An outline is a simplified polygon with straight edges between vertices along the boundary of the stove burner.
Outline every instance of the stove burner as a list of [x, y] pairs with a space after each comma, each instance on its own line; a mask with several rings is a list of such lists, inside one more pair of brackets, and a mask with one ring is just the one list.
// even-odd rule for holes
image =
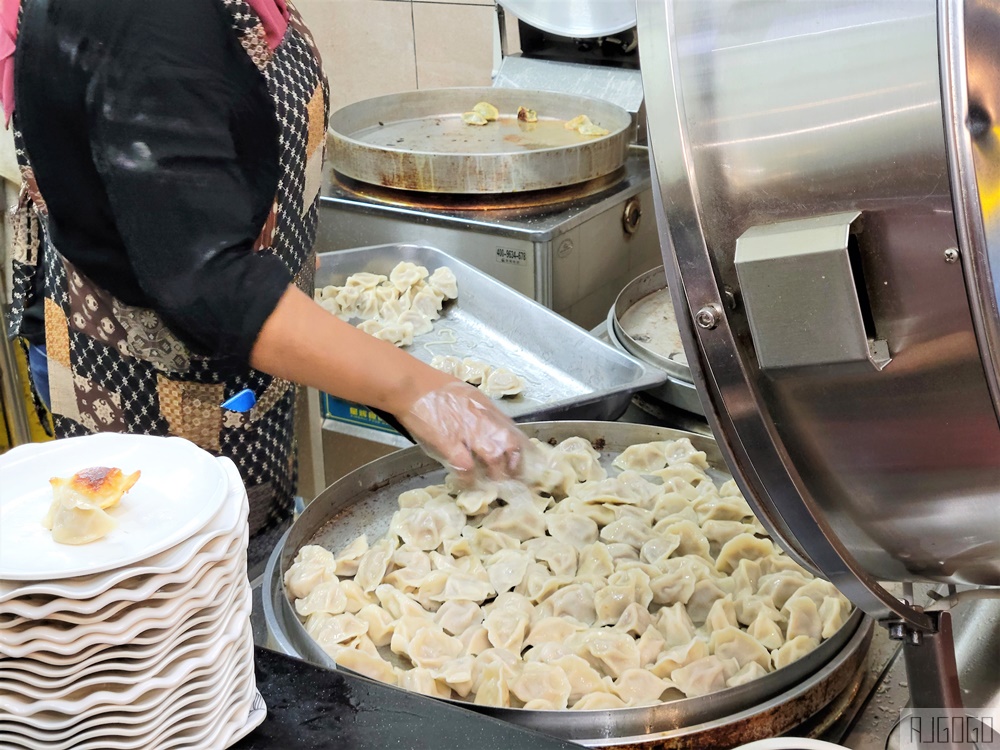
[[403, 190], [361, 182], [348, 177], [336, 171], [332, 171], [332, 181], [354, 196], [377, 203], [399, 207], [437, 210], [500, 211], [513, 209], [542, 211], [557, 206], [603, 193], [618, 185], [625, 178], [627, 170], [623, 167], [605, 176], [569, 186], [540, 190], [498, 194], [450, 194]]

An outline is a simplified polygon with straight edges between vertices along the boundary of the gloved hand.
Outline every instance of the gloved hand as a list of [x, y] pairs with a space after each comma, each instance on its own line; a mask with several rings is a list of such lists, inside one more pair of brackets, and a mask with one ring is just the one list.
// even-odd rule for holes
[[452, 471], [463, 484], [470, 485], [483, 476], [493, 480], [519, 476], [523, 456], [528, 447], [528, 441], [512, 421], [474, 387], [453, 379], [427, 392], [413, 403], [407, 413], [396, 416], [427, 454], [439, 461]]

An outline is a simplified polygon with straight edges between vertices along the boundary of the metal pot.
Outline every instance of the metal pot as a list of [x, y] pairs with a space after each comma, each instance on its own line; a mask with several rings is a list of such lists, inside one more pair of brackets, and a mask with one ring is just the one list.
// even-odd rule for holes
[[[602, 746], [636, 745], [716, 747], [766, 736], [789, 729], [831, 702], [855, 682], [871, 637], [872, 624], [857, 611], [839, 633], [796, 663], [748, 684], [700, 698], [684, 699], [649, 707], [596, 711], [540, 711], [483, 707], [460, 701], [457, 705], [584, 744]], [[400, 492], [443, 481], [444, 471], [416, 447], [391, 454], [359, 468], [329, 487], [308, 505], [272, 554], [264, 579], [265, 612], [273, 640], [285, 651], [327, 668], [337, 667], [306, 632], [284, 590], [283, 577], [301, 546], [315, 543], [333, 550], [344, 546], [363, 532], [375, 539], [386, 532]], [[543, 441], [580, 436], [592, 441], [608, 459], [635, 443], [686, 437], [705, 454], [719, 481], [729, 476], [713, 438], [660, 427], [604, 422], [545, 422], [520, 425], [526, 433]]]

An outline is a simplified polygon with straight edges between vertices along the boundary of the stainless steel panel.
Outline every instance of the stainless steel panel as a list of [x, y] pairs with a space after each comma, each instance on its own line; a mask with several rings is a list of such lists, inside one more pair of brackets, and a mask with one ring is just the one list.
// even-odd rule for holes
[[864, 281], [852, 258], [851, 242], [860, 231], [860, 212], [851, 212], [751, 227], [736, 240], [735, 264], [758, 364], [763, 369], [857, 363], [882, 369], [890, 360], [886, 343], [876, 338], [876, 330], [867, 331], [858, 285]]
[[[705, 389], [714, 408], [710, 418], [749, 499], [796, 554], [813, 563], [867, 611], [883, 615], [899, 605], [876, 581], [927, 579], [1000, 584], [1000, 434], [979, 356], [961, 265], [947, 262], [957, 242], [950, 190], [938, 69], [937, 9], [933, 0], [849, 2], [639, 0], [639, 24], [652, 153], [665, 222], [660, 226], [664, 256], [695, 379]], [[736, 239], [751, 226], [842, 212], [864, 211], [866, 221], [858, 242], [875, 326], [887, 341], [893, 362], [880, 372], [855, 373], [832, 367], [812, 371], [763, 374], [758, 366], [733, 264]], [[694, 316], [704, 310], [720, 312], [714, 326], [695, 327]], [[911, 621], [925, 627], [927, 619], [910, 612]], [[727, 290], [734, 296], [735, 310], [725, 304]]]
[[[542, 190], [580, 183], [610, 174], [622, 167], [635, 133], [629, 112], [601, 99], [543, 91], [493, 88], [456, 88], [422, 90], [387, 95], [347, 105], [330, 116], [330, 162], [337, 171], [355, 180], [391, 188], [439, 193], [486, 194]], [[484, 100], [500, 109], [499, 119], [484, 126], [465, 125], [460, 115]], [[610, 132], [602, 136], [583, 136], [564, 127], [565, 122], [583, 113]], [[521, 123], [515, 115], [521, 105], [538, 111], [538, 123]]]
[[416, 338], [407, 351], [427, 363], [436, 355], [470, 357], [513, 370], [527, 381], [524, 391], [518, 396], [498, 400], [494, 403], [511, 418], [520, 421], [543, 418], [615, 419], [625, 411], [633, 393], [661, 383], [663, 375], [598, 340], [553, 312], [463, 262], [433, 248], [410, 245], [385, 245], [320, 254], [315, 285], [343, 284], [349, 274], [365, 271], [387, 275], [398, 262], [411, 261], [433, 270], [441, 266], [451, 267], [458, 281], [459, 298], [448, 305], [432, 331]]
[[[483, 707], [459, 701], [458, 705], [592, 746], [711, 747], [732, 745], [725, 737], [753, 739], [789, 729], [825, 706], [856, 675], [870, 642], [872, 623], [857, 610], [839, 632], [797, 662], [747, 684], [699, 698], [683, 699], [647, 707], [598, 711], [540, 711]], [[398, 494], [408, 490], [444, 481], [444, 470], [415, 447], [378, 459], [331, 485], [305, 509], [271, 556], [264, 582], [264, 598], [269, 629], [283, 650], [330, 669], [337, 664], [307, 634], [283, 588], [283, 577], [302, 545], [317, 544], [333, 550], [344, 547], [362, 533], [375, 540], [387, 531], [392, 513], [398, 509]], [[705, 451], [713, 479], [720, 482], [729, 476], [713, 438], [661, 427], [608, 422], [554, 422], [521, 425], [526, 434], [544, 441], [582, 436], [599, 446], [606, 466], [615, 456], [631, 444], [687, 437], [697, 449]]]

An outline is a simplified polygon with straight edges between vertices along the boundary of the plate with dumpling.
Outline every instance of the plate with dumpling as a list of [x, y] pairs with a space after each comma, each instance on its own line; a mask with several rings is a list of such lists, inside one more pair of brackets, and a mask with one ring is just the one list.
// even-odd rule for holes
[[208, 523], [221, 507], [228, 487], [225, 471], [213, 456], [184, 439], [106, 433], [15, 447], [0, 457], [0, 578], [17, 581], [53, 580], [94, 574], [138, 562], [181, 543]]
[[570, 739], [594, 739], [614, 724], [616, 736], [643, 735], [744, 710], [814, 678], [844, 687], [855, 673], [871, 635], [871, 626], [830, 583], [813, 576], [772, 542], [727, 472], [713, 439], [669, 429], [618, 423], [566, 422], [524, 425], [534, 444], [526, 482], [461, 488], [414, 448], [371, 463], [331, 486], [305, 509], [272, 562], [271, 586], [280, 590], [278, 628], [301, 655], [320, 664], [343, 667], [401, 688], [469, 705], [509, 720], [554, 731], [539, 715], [566, 714], [559, 733]]

